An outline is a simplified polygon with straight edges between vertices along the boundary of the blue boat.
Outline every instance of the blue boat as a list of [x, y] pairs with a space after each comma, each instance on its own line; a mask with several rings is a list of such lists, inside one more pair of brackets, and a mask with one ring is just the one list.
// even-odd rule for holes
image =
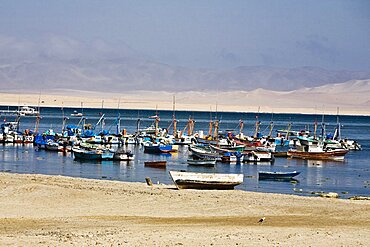
[[157, 143], [148, 142], [144, 144], [144, 152], [147, 153], [169, 153], [173, 151], [174, 151], [172, 145], [169, 145]]
[[114, 152], [99, 150], [88, 150], [73, 148], [73, 152], [75, 159], [88, 160], [113, 160], [114, 154]]
[[259, 179], [285, 179], [283, 180], [292, 179], [296, 176], [300, 174], [301, 173], [297, 171], [289, 172], [276, 172], [264, 171], [260, 171], [258, 172], [259, 176]]

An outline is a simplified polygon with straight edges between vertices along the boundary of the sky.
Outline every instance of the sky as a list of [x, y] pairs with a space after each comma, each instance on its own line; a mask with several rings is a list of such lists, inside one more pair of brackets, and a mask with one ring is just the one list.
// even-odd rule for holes
[[123, 49], [132, 51], [136, 54], [161, 63], [192, 68], [212, 68], [219, 69], [243, 66], [264, 66], [287, 67], [316, 66], [328, 69], [363, 70], [370, 71], [370, 1], [350, 0], [223, 0], [134, 0], [130, 1], [118, 0], [4, 0], [0, 2], [0, 46], [7, 44], [4, 40], [43, 41], [39, 38], [50, 34], [84, 43], [92, 43], [100, 40], [105, 44], [114, 44]]

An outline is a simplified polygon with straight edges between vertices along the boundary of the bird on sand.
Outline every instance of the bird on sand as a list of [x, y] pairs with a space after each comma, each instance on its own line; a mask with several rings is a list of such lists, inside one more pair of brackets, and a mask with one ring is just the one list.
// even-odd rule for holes
[[263, 217], [257, 222], [259, 223], [263, 223], [264, 222], [266, 218], [264, 217]]

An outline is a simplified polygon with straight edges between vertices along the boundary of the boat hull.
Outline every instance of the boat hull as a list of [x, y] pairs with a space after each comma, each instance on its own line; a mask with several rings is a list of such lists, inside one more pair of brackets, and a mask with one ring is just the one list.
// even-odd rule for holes
[[345, 155], [348, 153], [348, 150], [337, 150], [318, 152], [306, 152], [291, 150], [289, 150], [287, 154], [289, 156], [287, 157], [303, 159], [316, 160], [344, 160]]
[[192, 159], [188, 159], [187, 162], [189, 165], [198, 166], [214, 166], [216, 164], [216, 160], [214, 159], [198, 159], [200, 160]]
[[233, 188], [243, 182], [243, 174], [228, 174], [206, 173], [198, 173], [186, 172], [170, 171], [170, 175], [178, 189], [199, 189], [212, 190], [210, 189], [228, 190], [235, 189]]
[[145, 161], [144, 164], [147, 167], [162, 168], [166, 168], [166, 163], [168, 162], [164, 161]]
[[92, 151], [78, 150], [73, 150], [73, 152], [75, 159], [86, 160], [113, 160], [114, 154], [115, 153], [109, 152]]
[[259, 179], [291, 179], [296, 176], [300, 174], [301, 173], [296, 171], [292, 172], [264, 172], [260, 171], [259, 174]]

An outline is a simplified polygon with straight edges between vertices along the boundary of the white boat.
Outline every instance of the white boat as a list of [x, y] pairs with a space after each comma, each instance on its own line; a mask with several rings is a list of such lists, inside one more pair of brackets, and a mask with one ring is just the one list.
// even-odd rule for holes
[[82, 117], [83, 115], [83, 113], [79, 112], [76, 111], [76, 110], [70, 115], [73, 117]]
[[35, 116], [39, 114], [39, 111], [38, 111], [34, 108], [26, 106], [24, 106], [19, 109], [18, 114], [21, 116]]
[[188, 159], [187, 162], [189, 165], [200, 166], [214, 166], [216, 163], [216, 159]]
[[198, 173], [188, 172], [174, 171], [170, 171], [169, 173], [177, 188], [180, 189], [234, 189], [234, 187], [242, 183], [243, 183], [243, 174], [229, 174], [207, 173]]

